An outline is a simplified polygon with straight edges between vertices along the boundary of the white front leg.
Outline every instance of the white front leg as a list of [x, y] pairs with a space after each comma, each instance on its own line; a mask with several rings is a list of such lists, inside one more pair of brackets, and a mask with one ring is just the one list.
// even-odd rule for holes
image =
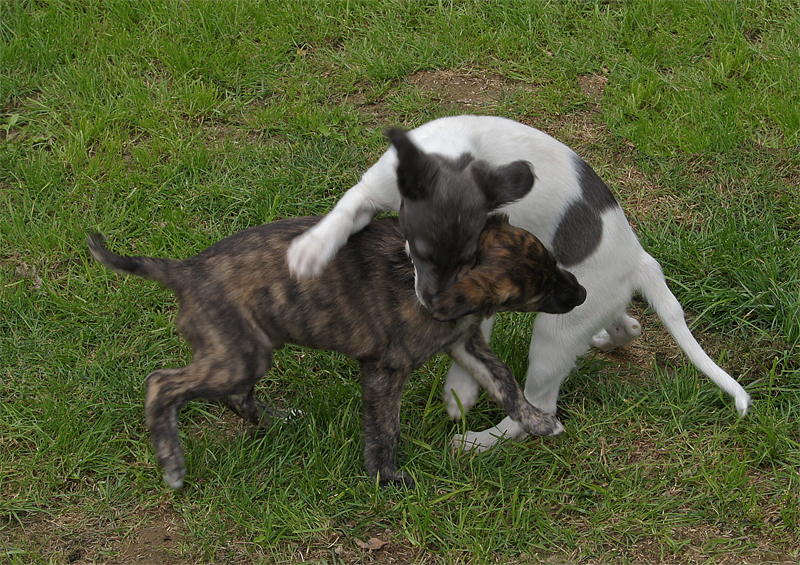
[[[455, 361], [449, 371], [445, 382], [443, 398], [450, 419], [459, 419], [470, 410], [477, 400], [479, 393], [479, 385], [462, 365]], [[482, 321], [481, 330], [485, 340], [488, 344], [494, 321], [494, 316]]]
[[318, 276], [336, 254], [345, 244], [350, 236], [364, 228], [380, 210], [371, 199], [364, 196], [361, 191], [356, 191], [355, 187], [346, 193], [332, 211], [322, 218], [320, 222], [293, 240], [287, 251], [287, 263], [291, 274], [298, 278], [310, 278]]

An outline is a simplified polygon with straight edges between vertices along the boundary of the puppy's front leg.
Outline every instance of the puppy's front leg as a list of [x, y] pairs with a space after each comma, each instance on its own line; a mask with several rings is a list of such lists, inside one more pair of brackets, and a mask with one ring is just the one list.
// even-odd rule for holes
[[[444, 402], [450, 419], [459, 419], [464, 415], [470, 410], [477, 400], [479, 393], [479, 386], [468, 371], [460, 366], [459, 362], [454, 362], [448, 372], [444, 388]], [[488, 343], [494, 322], [494, 315], [481, 322], [481, 330], [484, 340]]]
[[413, 488], [415, 481], [405, 473], [398, 473], [396, 463], [396, 455], [400, 432], [400, 409], [402, 392], [409, 373], [379, 366], [378, 363], [366, 363], [362, 364], [362, 383], [364, 412], [363, 416], [364, 460], [366, 469], [371, 476], [379, 481], [380, 486], [392, 484]]
[[293, 240], [288, 249], [286, 258], [289, 270], [294, 276], [302, 279], [319, 276], [324, 268], [347, 241], [350, 236], [364, 228], [381, 209], [374, 201], [357, 189], [358, 185], [346, 193], [335, 207], [315, 225]]
[[525, 398], [522, 390], [509, 368], [493, 354], [479, 330], [464, 342], [454, 345], [448, 352], [453, 359], [469, 372], [494, 400], [501, 404], [509, 417], [518, 422], [525, 432], [536, 435], [545, 436], [556, 435], [564, 431], [562, 424], [552, 415], [543, 412], [529, 403]]

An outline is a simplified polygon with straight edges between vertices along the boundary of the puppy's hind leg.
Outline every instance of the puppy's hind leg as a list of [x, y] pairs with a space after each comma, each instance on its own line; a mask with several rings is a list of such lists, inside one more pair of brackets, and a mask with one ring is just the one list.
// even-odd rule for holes
[[640, 322], [626, 313], [623, 313], [617, 320], [595, 335], [591, 341], [591, 346], [605, 352], [624, 346], [638, 338], [642, 333], [642, 328]]
[[[249, 362], [238, 358], [215, 357], [196, 354], [194, 361], [187, 367], [157, 370], [150, 374], [146, 380], [147, 390], [145, 406], [146, 420], [158, 461], [162, 469], [165, 481], [173, 488], [182, 488], [186, 472], [184, 458], [177, 425], [178, 411], [189, 401], [199, 398], [214, 399], [247, 397], [266, 370], [270, 356], [269, 351], [258, 351]], [[262, 419], [258, 412], [260, 403], [254, 396], [244, 403], [244, 417]]]
[[190, 367], [162, 369], [151, 372], [146, 379], [147, 392], [145, 406], [146, 422], [158, 462], [162, 469], [164, 480], [174, 489], [182, 488], [186, 474], [183, 451], [178, 433], [178, 412], [186, 401], [182, 398], [180, 385], [174, 387], [173, 383], [192, 381]]

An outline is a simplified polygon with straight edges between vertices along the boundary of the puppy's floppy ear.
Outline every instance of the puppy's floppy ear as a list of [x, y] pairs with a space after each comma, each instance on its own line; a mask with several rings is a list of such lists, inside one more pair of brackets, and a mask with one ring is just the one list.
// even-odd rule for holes
[[402, 196], [411, 200], [419, 200], [428, 196], [428, 185], [436, 170], [435, 165], [426, 154], [416, 147], [405, 132], [398, 128], [390, 128], [386, 134], [397, 151], [399, 162], [397, 169], [398, 184], [399, 190]]
[[484, 162], [475, 162], [472, 166], [473, 177], [482, 190], [492, 210], [505, 204], [518, 200], [528, 194], [533, 187], [534, 177], [531, 164], [520, 160], [495, 168]]
[[437, 295], [432, 299], [430, 308], [431, 314], [437, 321], [453, 321], [465, 316], [486, 309], [488, 296], [480, 275], [471, 270], [450, 287]]

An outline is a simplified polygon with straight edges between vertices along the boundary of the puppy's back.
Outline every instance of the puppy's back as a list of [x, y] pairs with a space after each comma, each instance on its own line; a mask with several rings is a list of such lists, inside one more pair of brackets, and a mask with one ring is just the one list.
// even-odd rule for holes
[[[289, 274], [285, 253], [292, 239], [315, 224], [320, 218], [308, 217], [279, 220], [239, 232], [184, 260], [120, 256], [106, 249], [99, 235], [89, 237], [89, 245], [95, 259], [111, 269], [156, 280], [174, 291], [181, 305], [176, 324], [187, 339], [197, 324], [227, 325], [235, 317], [259, 327], [277, 348], [288, 342], [320, 349], [335, 350], [355, 358], [364, 358], [395, 347], [414, 331], [435, 334], [439, 329], [415, 297], [413, 265], [405, 252], [404, 239], [395, 218], [378, 219], [356, 234], [317, 278], [298, 280]], [[408, 354], [416, 360], [417, 351]]]
[[[322, 349], [335, 350], [358, 359], [390, 349], [404, 340], [404, 334], [414, 327], [424, 333], [431, 317], [418, 302], [414, 293], [414, 275], [412, 263], [405, 252], [404, 241], [396, 219], [375, 220], [355, 235], [317, 278], [298, 280], [289, 273], [286, 263], [286, 251], [293, 238], [315, 222], [317, 218], [303, 221], [293, 219], [276, 222], [237, 234], [233, 240], [224, 240], [224, 254], [213, 248], [206, 251], [217, 253], [214, 258], [197, 257], [207, 264], [214, 264], [214, 280], [208, 284], [226, 289], [224, 295], [237, 295], [243, 306], [255, 315], [255, 320], [278, 346], [286, 342]], [[241, 245], [247, 248], [246, 252], [231, 251]]]

